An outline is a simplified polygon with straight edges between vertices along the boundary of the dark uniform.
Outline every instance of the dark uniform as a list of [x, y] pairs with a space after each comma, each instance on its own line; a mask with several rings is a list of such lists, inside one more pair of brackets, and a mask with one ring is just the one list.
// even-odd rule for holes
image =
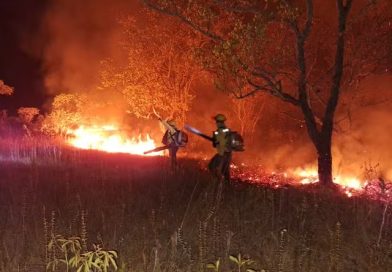
[[213, 134], [213, 145], [216, 149], [218, 153], [213, 156], [208, 166], [209, 169], [212, 173], [220, 178], [223, 177], [225, 181], [230, 182], [230, 166], [232, 158], [232, 151], [230, 147], [230, 131], [225, 125], [226, 118], [223, 114], [219, 114], [214, 117], [216, 121], [217, 129]]
[[169, 156], [171, 160], [171, 166], [173, 170], [175, 170], [177, 166], [177, 160], [176, 155], [179, 148], [179, 144], [178, 141], [177, 143], [179, 130], [176, 127], [174, 120], [165, 121], [165, 120], [160, 119], [161, 122], [166, 129], [166, 131], [161, 142], [165, 145], [169, 146], [168, 151], [169, 149]]

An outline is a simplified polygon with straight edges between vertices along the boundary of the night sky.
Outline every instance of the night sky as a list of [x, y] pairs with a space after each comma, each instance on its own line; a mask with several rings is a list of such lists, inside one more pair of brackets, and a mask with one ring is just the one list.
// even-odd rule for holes
[[[82, 86], [84, 78], [90, 78], [97, 72], [91, 68], [102, 56], [111, 51], [110, 36], [116, 23], [114, 13], [109, 11], [109, 6], [124, 11], [127, 6], [130, 12], [135, 9], [136, 0], [86, 0], [82, 2], [67, 0], [58, 1], [40, 0], [0, 0], [0, 79], [9, 85], [15, 88], [15, 93], [11, 96], [0, 96], [0, 109], [8, 109], [10, 114], [15, 114], [16, 109], [22, 106], [29, 106], [38, 107], [44, 110], [50, 94], [55, 95], [55, 91], [61, 91]], [[65, 11], [60, 13], [58, 8], [55, 17], [51, 17], [58, 25], [57, 19], [65, 24], [55, 33], [48, 33], [47, 19], [50, 8], [54, 6], [56, 2]], [[46, 87], [45, 82], [49, 75], [61, 76], [61, 80], [67, 82], [69, 88], [61, 88]], [[333, 8], [332, 2], [322, 1], [324, 9], [329, 10]], [[81, 18], [80, 13], [89, 15]], [[80, 61], [74, 62], [75, 58]], [[327, 11], [322, 14], [329, 14]]]
[[37, 1], [31, 0], [0, 0], [0, 7], [1, 12], [0, 21], [0, 79], [4, 80], [6, 84], [15, 87], [15, 93], [12, 97], [4, 96], [0, 97], [0, 109], [8, 109], [10, 114], [14, 114], [16, 109], [22, 106], [30, 106], [41, 107], [44, 103], [46, 99], [45, 90], [43, 79], [43, 60], [42, 53], [44, 50], [44, 44], [42, 38], [43, 34], [40, 30], [42, 21], [48, 1], [44, 0]]

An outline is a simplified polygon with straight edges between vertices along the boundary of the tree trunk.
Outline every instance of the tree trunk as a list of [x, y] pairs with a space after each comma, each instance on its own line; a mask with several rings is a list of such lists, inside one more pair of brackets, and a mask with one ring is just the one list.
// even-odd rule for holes
[[327, 135], [324, 135], [320, 136], [319, 142], [317, 147], [318, 159], [318, 172], [319, 180], [320, 184], [325, 185], [332, 185], [333, 183], [332, 168], [332, 162], [331, 141], [331, 134]]
[[309, 108], [303, 106], [303, 111], [305, 119], [307, 131], [310, 138], [314, 146], [317, 151], [318, 159], [318, 175], [320, 184], [329, 186], [333, 184], [332, 169], [332, 154], [331, 150], [332, 142], [332, 137], [333, 123], [330, 115], [326, 117], [330, 119], [324, 119], [324, 130], [321, 132], [318, 131], [317, 127]]

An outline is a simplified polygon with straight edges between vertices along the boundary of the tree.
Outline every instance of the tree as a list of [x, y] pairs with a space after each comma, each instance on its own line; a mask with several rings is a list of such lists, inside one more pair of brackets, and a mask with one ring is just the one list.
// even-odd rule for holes
[[[336, 0], [334, 9], [328, 6], [332, 1], [320, 1], [306, 0], [300, 1], [272, 0], [261, 1], [197, 0], [190, 1], [170, 0], [142, 0], [146, 5], [159, 12], [176, 18], [208, 39], [199, 50], [200, 59], [206, 69], [214, 73], [227, 90], [242, 98], [261, 92], [265, 92], [280, 99], [292, 107], [299, 109], [303, 116], [309, 136], [317, 152], [318, 162], [318, 172], [320, 183], [327, 185], [333, 183], [331, 149], [335, 115], [342, 90], [346, 90], [367, 75], [384, 70], [385, 59], [390, 56], [391, 42], [391, 6], [385, 1], [345, 0]], [[249, 93], [241, 91], [250, 88]], [[314, 9], [316, 1], [318, 9]]]
[[[14, 91], [15, 90], [11, 87], [5, 84], [3, 80], [0, 80], [0, 95], [12, 95]], [[8, 118], [7, 110], [0, 110], [0, 129], [4, 129], [5, 126], [7, 122]]]
[[14, 89], [13, 88], [5, 84], [3, 80], [0, 80], [0, 95], [12, 95], [14, 91]]
[[18, 114], [19, 120], [21, 121], [23, 128], [25, 131], [26, 135], [30, 137], [34, 128], [35, 124], [33, 122], [34, 119], [39, 119], [37, 118], [39, 115], [39, 109], [34, 107], [20, 107], [17, 112]]
[[247, 139], [247, 142], [252, 143], [254, 139], [254, 134], [257, 124], [260, 120], [265, 107], [266, 100], [262, 96], [254, 97], [247, 97], [243, 99], [238, 99], [233, 96], [231, 100], [233, 104], [233, 111], [236, 117], [239, 122], [240, 128], [240, 132], [243, 137]]
[[[122, 63], [113, 59], [105, 61], [102, 73], [102, 82], [104, 87], [117, 90], [123, 94], [129, 106], [129, 111], [138, 117], [149, 118], [154, 109], [164, 116], [175, 117], [179, 123], [184, 123], [186, 114], [194, 97], [192, 85], [200, 70], [193, 60], [191, 50], [193, 45], [193, 40], [188, 38], [190, 30], [183, 26], [176, 24], [167, 18], [147, 11], [142, 23], [131, 16], [121, 21], [123, 32], [119, 48], [125, 57], [126, 61]], [[160, 27], [165, 24], [165, 28]]]
[[39, 115], [39, 109], [34, 107], [20, 107], [17, 112], [20, 120], [21, 120], [21, 122], [27, 125], [31, 124], [34, 118]]
[[68, 130], [77, 126], [81, 124], [85, 119], [83, 115], [87, 100], [87, 97], [83, 95], [71, 94], [60, 94], [55, 97], [52, 105], [52, 109], [50, 113], [46, 117], [42, 125], [42, 131], [51, 135], [60, 135], [65, 136]]

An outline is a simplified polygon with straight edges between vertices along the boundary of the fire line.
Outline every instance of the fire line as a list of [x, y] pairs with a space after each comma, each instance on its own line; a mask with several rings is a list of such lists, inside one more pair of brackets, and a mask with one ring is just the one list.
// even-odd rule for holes
[[[136, 155], [141, 155], [145, 156], [143, 153], [144, 151], [156, 148], [156, 144], [149, 134], [142, 136], [140, 133], [138, 136], [130, 138], [119, 130], [117, 126], [113, 125], [105, 125], [101, 126], [81, 126], [75, 130], [69, 129], [67, 133], [69, 139], [67, 140], [68, 144], [77, 148], [84, 149], [98, 150], [113, 153], [126, 153]], [[158, 153], [149, 154], [149, 156], [155, 156], [162, 155], [162, 152]]]

